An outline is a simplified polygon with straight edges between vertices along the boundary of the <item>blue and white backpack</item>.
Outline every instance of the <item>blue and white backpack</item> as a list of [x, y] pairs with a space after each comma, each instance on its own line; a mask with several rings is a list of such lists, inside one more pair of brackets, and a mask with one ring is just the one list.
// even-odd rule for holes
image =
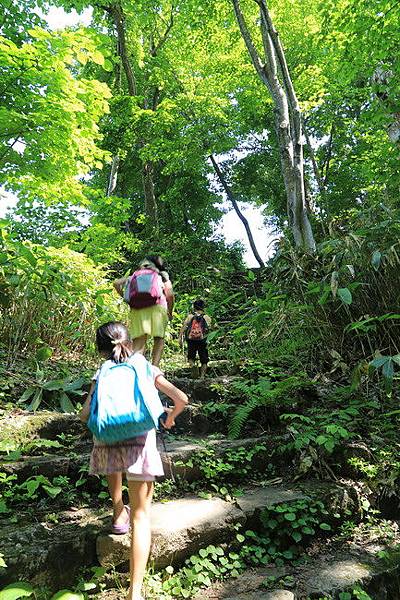
[[117, 364], [110, 360], [106, 361], [101, 367], [91, 401], [90, 413], [88, 424], [89, 428], [98, 440], [111, 444], [141, 435], [157, 427], [159, 419], [164, 410], [154, 383], [152, 367], [142, 354], [138, 353], [131, 356], [126, 362]]

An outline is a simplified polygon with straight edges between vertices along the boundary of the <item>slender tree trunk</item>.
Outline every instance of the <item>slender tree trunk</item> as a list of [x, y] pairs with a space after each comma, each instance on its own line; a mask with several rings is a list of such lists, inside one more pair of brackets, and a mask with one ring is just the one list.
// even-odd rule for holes
[[113, 156], [112, 161], [110, 174], [108, 183], [107, 192], [106, 196], [110, 196], [114, 194], [117, 184], [118, 172], [119, 164], [120, 160], [118, 155], [117, 154]]
[[240, 4], [240, 0], [231, 0], [240, 30], [254, 67], [261, 81], [267, 88], [273, 100], [275, 107], [275, 125], [280, 151], [282, 172], [286, 191], [288, 219], [296, 246], [312, 252], [315, 250], [315, 242], [307, 211], [305, 195], [302, 118], [300, 107], [291, 79], [284, 52], [277, 32], [271, 19], [266, 0], [253, 0], [258, 4], [260, 11], [260, 23], [264, 52], [264, 62], [262, 62], [245, 20]]
[[256, 260], [261, 267], [265, 267], [265, 264], [262, 259], [259, 253], [255, 244], [251, 229], [248, 222], [246, 218], [241, 211], [235, 197], [222, 172], [220, 168], [213, 155], [210, 155], [211, 162], [221, 184], [237, 215], [243, 224], [248, 238], [251, 249]]
[[137, 88], [134, 73], [128, 55], [126, 43], [125, 20], [124, 14], [121, 6], [118, 1], [117, 3], [112, 4], [107, 8], [108, 12], [112, 15], [117, 33], [118, 41], [118, 50], [124, 70], [126, 76], [129, 94], [131, 96], [137, 96]]
[[152, 162], [148, 161], [143, 164], [142, 171], [142, 175], [143, 187], [145, 199], [145, 213], [149, 220], [151, 228], [158, 230], [158, 211], [157, 202], [154, 189], [154, 184], [153, 171], [154, 167]]
[[389, 138], [392, 143], [396, 144], [400, 142], [400, 112], [393, 113], [390, 109], [390, 105], [388, 89], [390, 80], [393, 78], [393, 71], [390, 69], [385, 69], [381, 66], [376, 68], [371, 81], [379, 86], [376, 95], [391, 116], [392, 121], [387, 127], [387, 133]]
[[[127, 50], [125, 24], [125, 19], [122, 7], [118, 1], [107, 8], [108, 12], [112, 15], [117, 33], [118, 41], [118, 50], [121, 61], [126, 77], [129, 96], [138, 96], [137, 84]], [[154, 165], [149, 161], [142, 163], [142, 180], [144, 199], [144, 210], [145, 214], [148, 218], [150, 229], [158, 231], [158, 217], [157, 202], [154, 190]], [[111, 175], [114, 176], [116, 185], [116, 176], [117, 172], [112, 170]], [[139, 144], [142, 149], [145, 144], [143, 140], [140, 140]], [[109, 189], [112, 188], [113, 182], [110, 175]]]

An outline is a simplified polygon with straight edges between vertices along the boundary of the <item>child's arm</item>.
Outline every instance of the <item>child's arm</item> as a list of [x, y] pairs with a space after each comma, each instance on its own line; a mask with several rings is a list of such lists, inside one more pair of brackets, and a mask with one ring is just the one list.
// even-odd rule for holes
[[121, 297], [125, 296], [124, 295], [124, 288], [126, 284], [127, 280], [127, 278], [126, 277], [115, 280], [113, 283], [113, 286], [114, 288]]
[[192, 317], [192, 315], [189, 315], [185, 320], [182, 325], [181, 328], [179, 335], [179, 343], [182, 344], [183, 342], [183, 340], [184, 334], [189, 324]]
[[164, 425], [165, 429], [169, 429], [175, 425], [175, 419], [186, 407], [188, 403], [188, 398], [186, 394], [171, 383], [165, 379], [164, 375], [159, 375], [156, 379], [155, 384], [156, 388], [171, 399], [174, 404], [174, 409], [167, 411], [168, 415]]
[[174, 303], [174, 295], [172, 285], [170, 281], [169, 280], [164, 282], [164, 291], [167, 303], [168, 314], [170, 321], [172, 318], [172, 314]]
[[91, 387], [87, 397], [85, 401], [81, 411], [79, 415], [80, 420], [85, 423], [88, 421], [90, 413], [90, 409], [91, 399], [96, 383], [95, 381], [92, 381]]

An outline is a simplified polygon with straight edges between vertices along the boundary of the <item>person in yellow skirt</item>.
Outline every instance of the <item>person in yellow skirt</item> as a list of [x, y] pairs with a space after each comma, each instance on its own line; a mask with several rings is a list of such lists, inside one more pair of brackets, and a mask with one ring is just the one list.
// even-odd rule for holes
[[[146, 344], [149, 337], [154, 339], [152, 355], [152, 364], [158, 367], [163, 353], [165, 334], [169, 319], [171, 319], [174, 301], [173, 288], [168, 274], [165, 270], [165, 264], [162, 257], [152, 255], [147, 257], [140, 264], [138, 269], [131, 277], [118, 279], [113, 284], [117, 292], [130, 304], [129, 325], [129, 331], [132, 338], [133, 352], [145, 352]], [[143, 292], [141, 285], [141, 280], [149, 282], [149, 288]], [[149, 298], [152, 305], [148, 305]]]

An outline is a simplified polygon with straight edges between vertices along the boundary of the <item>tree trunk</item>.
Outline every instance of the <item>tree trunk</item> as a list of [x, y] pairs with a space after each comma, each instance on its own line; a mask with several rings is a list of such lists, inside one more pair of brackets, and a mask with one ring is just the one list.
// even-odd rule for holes
[[[118, 41], [118, 51], [125, 74], [128, 88], [128, 92], [130, 96], [138, 96], [137, 86], [134, 74], [128, 54], [126, 41], [125, 22], [124, 12], [121, 6], [118, 2], [107, 7], [108, 12], [112, 15], [117, 33]], [[154, 190], [154, 180], [153, 182], [154, 166], [149, 160], [142, 164], [142, 179], [144, 199], [144, 211], [151, 229], [158, 230], [158, 217], [157, 202]], [[114, 183], [116, 184], [116, 178], [117, 172], [112, 170], [109, 183], [109, 190]], [[142, 139], [139, 143], [141, 148], [145, 145]]]
[[312, 252], [316, 249], [311, 224], [308, 217], [305, 197], [302, 116], [300, 108], [287, 65], [285, 55], [278, 34], [273, 25], [269, 12], [266, 0], [254, 0], [260, 8], [260, 26], [263, 43], [265, 62], [262, 62], [244, 18], [240, 4], [240, 0], [231, 0], [240, 30], [254, 67], [261, 81], [267, 88], [273, 100], [275, 107], [275, 125], [280, 151], [282, 172], [286, 191], [288, 217], [296, 247]]
[[147, 161], [143, 164], [142, 171], [142, 176], [143, 186], [145, 201], [145, 213], [149, 220], [150, 229], [158, 230], [158, 210], [154, 187], [153, 171], [154, 167], [152, 162]]
[[134, 73], [129, 58], [126, 45], [125, 20], [124, 14], [121, 6], [118, 2], [107, 7], [108, 12], [112, 15], [117, 33], [118, 41], [118, 50], [124, 70], [126, 76], [129, 94], [131, 96], [137, 96], [137, 88]]
[[114, 155], [112, 159], [111, 169], [109, 179], [107, 190], [107, 194], [105, 195], [109, 196], [113, 195], [117, 185], [118, 172], [119, 164], [120, 160], [118, 155]]
[[392, 143], [396, 144], [400, 142], [400, 112], [393, 113], [389, 108], [391, 104], [390, 101], [388, 89], [390, 80], [393, 78], [393, 71], [390, 69], [384, 69], [381, 65], [375, 69], [372, 80], [378, 87], [376, 94], [377, 97], [381, 102], [387, 111], [391, 114], [392, 122], [387, 127], [387, 133], [389, 138]]
[[211, 162], [221, 184], [237, 215], [243, 224], [248, 238], [251, 249], [256, 260], [261, 268], [265, 267], [265, 264], [259, 254], [256, 246], [254, 240], [249, 224], [246, 218], [241, 211], [231, 189], [227, 183], [225, 178], [220, 168], [213, 155], [210, 155]]

